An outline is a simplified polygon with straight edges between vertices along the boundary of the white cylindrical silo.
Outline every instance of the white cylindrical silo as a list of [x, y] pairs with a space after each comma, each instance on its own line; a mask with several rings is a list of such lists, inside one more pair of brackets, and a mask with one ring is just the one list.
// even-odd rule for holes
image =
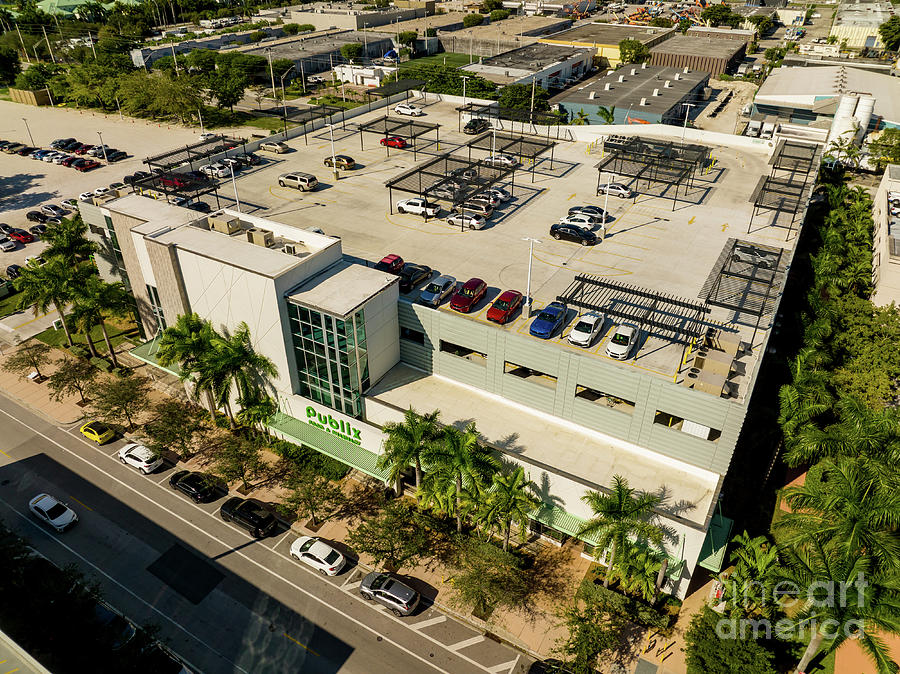
[[856, 120], [854, 114], [858, 101], [858, 97], [846, 94], [841, 96], [827, 139], [827, 146], [829, 147], [838, 139], [844, 137], [845, 139], [849, 133], [851, 138], [855, 135], [856, 127]]
[[856, 135], [856, 141], [858, 144], [862, 142], [867, 132], [873, 112], [875, 103], [875, 99], [870, 96], [861, 96], [855, 110], [855, 116], [859, 124], [859, 128]]

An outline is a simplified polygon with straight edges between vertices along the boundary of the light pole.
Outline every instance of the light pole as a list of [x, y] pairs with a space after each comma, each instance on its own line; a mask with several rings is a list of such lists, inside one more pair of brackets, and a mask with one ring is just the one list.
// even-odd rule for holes
[[24, 116], [22, 119], [25, 124], [27, 133], [28, 133], [30, 141], [32, 146], [35, 146], [35, 144], [26, 118]]
[[273, 95], [273, 99], [277, 97], [275, 85], [273, 66], [272, 63], [271, 48], [266, 48], [266, 52], [268, 58], [270, 73]]
[[531, 287], [533, 253], [534, 243], [539, 245], [543, 242], [535, 238], [531, 237], [523, 237], [521, 240], [529, 242], [529, 256], [527, 280], [526, 294], [527, 314], [527, 318], [531, 317], [532, 306]]
[[198, 117], [201, 128], [201, 134], [202, 136], [205, 132], [202, 116], [201, 108], [198, 108]]
[[686, 128], [689, 116], [690, 108], [694, 107], [698, 104], [686, 103], [681, 104], [685, 107], [685, 117], [682, 136], [681, 141], [683, 144], [686, 132]]
[[105, 145], [103, 144], [102, 133], [98, 131], [98, 135], [100, 140], [101, 147], [103, 151], [104, 160], [108, 165], [108, 161], [106, 149]]
[[332, 164], [332, 168], [335, 181], [339, 180], [339, 172], [336, 161], [336, 157], [334, 145], [334, 125], [333, 123], [329, 125], [330, 133], [331, 152]]
[[242, 212], [237, 190], [233, 164], [229, 164], [229, 168], [231, 172], [231, 177], [233, 186], [236, 205], [236, 208], [240, 214]]

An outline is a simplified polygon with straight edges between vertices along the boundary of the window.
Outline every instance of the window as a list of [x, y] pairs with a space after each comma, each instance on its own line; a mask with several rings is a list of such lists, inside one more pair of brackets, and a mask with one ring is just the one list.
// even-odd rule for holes
[[551, 540], [561, 545], [565, 544], [569, 537], [568, 535], [554, 529], [536, 520], [529, 520], [529, 528], [532, 533]]
[[596, 404], [605, 406], [609, 408], [629, 414], [633, 414], [635, 403], [620, 397], [592, 388], [576, 384], [575, 397]]
[[715, 429], [709, 427], [680, 417], [663, 411], [657, 410], [654, 419], [654, 423], [716, 443], [721, 435], [721, 430]]
[[441, 340], [440, 343], [440, 351], [465, 359], [480, 365], [485, 365], [486, 361], [486, 354], [472, 349]]
[[412, 342], [418, 345], [425, 346], [425, 335], [423, 332], [402, 326], [400, 328], [400, 338]]
[[160, 331], [167, 329], [167, 324], [161, 305], [157, 288], [148, 284], [145, 285], [149, 297], [150, 305]]
[[504, 373], [550, 388], [556, 388], [557, 377], [539, 371], [525, 366], [506, 361], [504, 362]]

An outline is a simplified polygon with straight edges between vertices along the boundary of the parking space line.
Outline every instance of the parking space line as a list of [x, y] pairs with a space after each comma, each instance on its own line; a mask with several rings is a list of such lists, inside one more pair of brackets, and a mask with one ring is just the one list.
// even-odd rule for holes
[[411, 625], [412, 628], [418, 630], [427, 628], [434, 625], [440, 624], [446, 621], [447, 617], [445, 615], [441, 615], [436, 617], [419, 622]]
[[346, 592], [350, 593], [352, 591], [357, 589], [361, 584], [362, 580], [358, 580], [351, 582], [347, 582], [339, 587]]
[[271, 547], [274, 549], [280, 545], [290, 536], [295, 534], [292, 529], [288, 529], [288, 531]]
[[452, 645], [448, 646], [449, 649], [455, 652], [462, 649], [475, 645], [484, 641], [485, 637], [480, 634]]
[[490, 667], [489, 670], [492, 674], [500, 674], [504, 672], [509, 674], [514, 670], [520, 659], [522, 655], [519, 655], [516, 659]]

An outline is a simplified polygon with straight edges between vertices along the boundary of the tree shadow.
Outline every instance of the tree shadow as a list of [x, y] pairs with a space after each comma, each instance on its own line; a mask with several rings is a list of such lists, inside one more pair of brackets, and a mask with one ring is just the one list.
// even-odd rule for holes
[[345, 496], [345, 501], [337, 513], [336, 517], [353, 525], [374, 516], [383, 509], [386, 502], [386, 493], [364, 485], [354, 485]]
[[34, 207], [53, 199], [59, 196], [57, 192], [49, 190], [43, 190], [36, 192], [28, 192], [33, 188], [38, 187], [47, 175], [41, 174], [19, 173], [5, 177], [0, 182], [0, 212], [15, 210]]

